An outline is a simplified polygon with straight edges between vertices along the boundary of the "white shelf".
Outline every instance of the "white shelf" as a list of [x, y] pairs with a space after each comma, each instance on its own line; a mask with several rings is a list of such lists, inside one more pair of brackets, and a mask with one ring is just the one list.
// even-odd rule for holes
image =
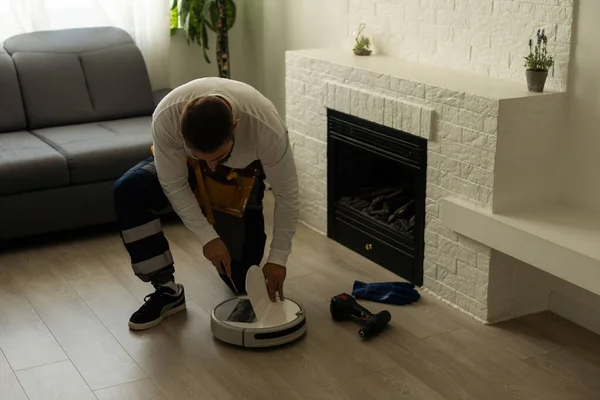
[[456, 232], [549, 273], [573, 284], [600, 295], [600, 217], [594, 214], [565, 206], [555, 205], [507, 214], [495, 214], [453, 198], [443, 198], [440, 205], [441, 223]]
[[559, 93], [554, 91], [547, 90], [541, 93], [537, 93], [528, 91], [525, 84], [517, 83], [512, 81], [490, 77], [449, 68], [413, 62], [395, 57], [374, 54], [367, 57], [356, 56], [346, 49], [333, 48], [316, 48], [312, 49], [290, 50], [288, 53], [316, 59], [363, 70], [395, 77], [425, 84], [480, 96], [486, 98], [501, 100], [540, 97], [547, 96]]

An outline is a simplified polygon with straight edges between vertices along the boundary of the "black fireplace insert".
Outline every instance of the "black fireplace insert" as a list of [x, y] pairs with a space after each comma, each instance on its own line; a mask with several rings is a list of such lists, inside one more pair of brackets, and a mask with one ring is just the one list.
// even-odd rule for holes
[[427, 153], [427, 143], [425, 139], [351, 115], [328, 108], [328, 166], [328, 237], [358, 253], [420, 287], [423, 282], [423, 266]]

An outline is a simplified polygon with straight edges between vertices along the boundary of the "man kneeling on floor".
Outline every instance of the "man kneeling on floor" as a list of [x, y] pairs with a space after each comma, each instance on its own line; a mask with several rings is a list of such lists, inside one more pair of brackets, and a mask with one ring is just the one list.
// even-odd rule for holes
[[[185, 297], [183, 285], [176, 283], [174, 262], [157, 213], [171, 205], [186, 227], [196, 234], [203, 249], [203, 254], [216, 268], [223, 281], [236, 293], [244, 293], [246, 272], [253, 265], [260, 265], [264, 254], [266, 238], [262, 203], [265, 187], [263, 180], [267, 178], [273, 191], [275, 202], [273, 237], [269, 255], [263, 269], [271, 300], [283, 299], [283, 285], [286, 275], [286, 265], [296, 228], [299, 210], [297, 173], [286, 127], [272, 103], [255, 89], [243, 83], [228, 79], [216, 78], [202, 78], [183, 85], [170, 92], [158, 105], [153, 115], [152, 128], [154, 156], [139, 163], [127, 172], [115, 183], [114, 192], [115, 209], [120, 226], [122, 241], [130, 256], [133, 270], [136, 276], [154, 286], [155, 291], [146, 297], [144, 305], [130, 317], [130, 329], [141, 330], [150, 328], [161, 322], [163, 317], [185, 309]], [[214, 211], [214, 226], [209, 223], [194, 193], [197, 182], [194, 172], [186, 161], [190, 158], [204, 162], [213, 172], [220, 165], [241, 170], [253, 163], [258, 163], [263, 174], [255, 182], [242, 218]]]

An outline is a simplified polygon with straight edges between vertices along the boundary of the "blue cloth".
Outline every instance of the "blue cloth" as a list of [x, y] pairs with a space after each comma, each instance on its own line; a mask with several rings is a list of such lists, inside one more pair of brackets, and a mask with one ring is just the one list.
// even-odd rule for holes
[[360, 281], [355, 281], [353, 287], [352, 295], [357, 298], [383, 303], [397, 305], [404, 305], [414, 303], [420, 299], [420, 295], [415, 288], [415, 285], [409, 282], [383, 282], [367, 283]]

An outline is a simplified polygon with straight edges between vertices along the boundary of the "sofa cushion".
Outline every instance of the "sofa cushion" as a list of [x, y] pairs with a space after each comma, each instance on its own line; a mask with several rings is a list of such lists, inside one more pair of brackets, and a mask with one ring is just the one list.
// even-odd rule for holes
[[69, 176], [66, 159], [59, 152], [46, 143], [30, 133], [25, 131], [19, 131], [0, 134], [0, 195], [38, 190], [67, 185], [69, 184]]
[[17, 66], [28, 117], [30, 129], [63, 124], [73, 124], [89, 122], [95, 119], [95, 112], [86, 85], [86, 78], [81, 67], [78, 55], [68, 54], [24, 53], [18, 53], [12, 56]]
[[56, 148], [66, 157], [69, 169], [71, 183], [76, 184], [96, 182], [117, 179], [130, 168], [143, 159], [151, 155], [150, 147], [152, 143], [151, 128], [151, 117], [138, 117], [135, 118], [87, 124], [72, 125], [34, 130], [33, 133]]
[[14, 36], [5, 41], [4, 46], [6, 50], [12, 57], [18, 73], [29, 124], [31, 129], [150, 115], [154, 109], [154, 98], [143, 56], [129, 34], [119, 28], [109, 27], [92, 27], [27, 33]]
[[6, 132], [22, 130], [26, 128], [26, 123], [19, 83], [12, 58], [0, 47], [0, 132]]
[[82, 65], [94, 109], [99, 119], [118, 119], [132, 116], [149, 115], [154, 111], [154, 94], [150, 85], [143, 58], [136, 46], [132, 42], [121, 45], [95, 51], [84, 52], [80, 56]]

